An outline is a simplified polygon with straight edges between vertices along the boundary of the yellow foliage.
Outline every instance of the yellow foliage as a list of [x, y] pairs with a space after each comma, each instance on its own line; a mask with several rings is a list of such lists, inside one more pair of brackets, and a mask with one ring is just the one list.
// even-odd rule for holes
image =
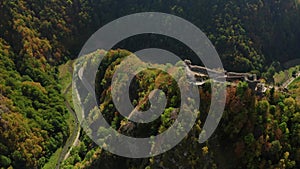
[[209, 151], [208, 147], [206, 146], [202, 148], [202, 151], [203, 155], [207, 155]]

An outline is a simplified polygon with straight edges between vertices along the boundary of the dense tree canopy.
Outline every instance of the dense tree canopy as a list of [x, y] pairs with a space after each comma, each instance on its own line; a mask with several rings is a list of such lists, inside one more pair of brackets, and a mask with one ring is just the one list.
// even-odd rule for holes
[[[208, 37], [216, 48], [227, 71], [252, 72], [265, 79], [269, 82], [273, 82], [273, 74], [283, 68], [286, 61], [299, 58], [300, 48], [300, 17], [299, 0], [192, 0], [146, 0], [142, 2], [135, 0], [68, 0], [64, 1], [52, 0], [0, 0], [0, 168], [42, 168], [56, 150], [64, 144], [68, 137], [69, 131], [66, 121], [67, 110], [61, 92], [58, 65], [75, 58], [86, 40], [99, 28], [109, 22], [122, 16], [138, 12], [155, 11], [169, 13], [182, 17], [199, 27]], [[141, 165], [145, 168], [177, 168], [191, 166], [190, 168], [217, 168], [221, 166], [228, 168], [299, 168], [300, 159], [299, 138], [300, 125], [299, 104], [299, 80], [290, 85], [290, 89], [294, 94], [282, 93], [275, 89], [268, 91], [264, 97], [256, 97], [244, 82], [234, 87], [228, 87], [226, 109], [220, 126], [213, 139], [204, 145], [194, 144], [203, 124], [210, 102], [211, 91], [208, 82], [200, 91], [201, 97], [200, 116], [192, 132], [177, 148], [156, 158], [131, 160], [115, 156], [97, 147], [81, 132], [81, 143], [72, 150], [70, 158], [65, 161], [63, 168], [98, 168], [137, 168]], [[129, 135], [145, 136], [145, 130], [150, 128], [148, 134], [153, 135], [162, 132], [172, 124], [178, 112], [180, 102], [178, 88], [171, 77], [159, 70], [144, 71], [136, 76], [131, 86], [137, 93], [131, 93], [131, 102], [142, 110], [149, 108], [149, 102], [145, 98], [153, 88], [161, 88], [166, 94], [168, 99], [167, 108], [161, 117], [149, 125], [141, 126], [134, 132], [123, 130], [122, 126], [128, 123], [117, 111], [112, 102], [109, 89], [112, 75], [115, 68], [130, 52], [122, 50], [109, 51], [97, 75], [96, 91], [100, 105], [104, 115], [114, 128]], [[194, 63], [201, 64], [187, 46], [173, 39], [155, 35], [142, 35], [128, 38], [116, 45], [114, 49], [123, 48], [133, 52], [148, 47], [157, 47], [167, 49], [184, 58], [190, 58]], [[176, 71], [171, 69], [166, 71]]]
[[[209, 84], [198, 89], [201, 97], [200, 106], [200, 114], [193, 129], [185, 139], [173, 149], [159, 156], [145, 159], [129, 159], [120, 157], [113, 155], [94, 144], [93, 145], [84, 133], [81, 138], [82, 142], [76, 148], [71, 156], [64, 163], [62, 168], [100, 168], [107, 169], [117, 167], [135, 169], [140, 167], [149, 169], [164, 168], [267, 168], [299, 168], [299, 136], [299, 118], [300, 104], [289, 94], [270, 90], [264, 96], [256, 95], [254, 90], [251, 90], [246, 82], [240, 82], [235, 86], [227, 87], [227, 97], [225, 111], [218, 128], [210, 140], [204, 144], [198, 144], [198, 137], [201, 130], [209, 109], [211, 96], [211, 91]], [[168, 103], [164, 112], [159, 119], [145, 125], [128, 122], [118, 111], [112, 103], [110, 82], [115, 70], [121, 62], [122, 58], [129, 55], [129, 52], [121, 50], [108, 52], [102, 64], [110, 67], [100, 66], [98, 78], [103, 80], [97, 82], [100, 108], [104, 117], [115, 129], [124, 134], [135, 137], [147, 137], [161, 133], [167, 129], [172, 125], [178, 114], [178, 105], [180, 105], [180, 96], [177, 83], [172, 82], [172, 78], [163, 72], [156, 70], [148, 70], [140, 72], [131, 83], [131, 91], [130, 95], [132, 104], [138, 107], [142, 110], [147, 110], [149, 105], [145, 99], [152, 90], [158, 88], [164, 91], [167, 97]], [[175, 71], [171, 64], [166, 72], [174, 71], [180, 74], [180, 70]], [[96, 120], [98, 117], [91, 113], [90, 119]], [[96, 56], [100, 54], [98, 51], [89, 56]], [[106, 132], [100, 129], [94, 133], [94, 136], [99, 132]], [[139, 65], [144, 64], [142, 61], [136, 60]], [[188, 106], [183, 106], [179, 108], [184, 108], [188, 110]]]

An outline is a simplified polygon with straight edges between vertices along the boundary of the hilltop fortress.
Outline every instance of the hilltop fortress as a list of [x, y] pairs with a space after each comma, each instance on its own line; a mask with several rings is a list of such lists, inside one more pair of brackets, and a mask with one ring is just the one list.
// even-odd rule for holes
[[192, 64], [190, 60], [185, 60], [184, 62], [186, 66], [186, 69], [188, 76], [193, 77], [196, 79], [195, 85], [201, 86], [207, 81], [211, 78], [218, 79], [224, 79], [228, 82], [230, 82], [234, 83], [238, 81], [246, 81], [251, 89], [254, 90], [258, 93], [264, 93], [267, 89], [264, 84], [260, 82], [257, 78], [256, 74], [245, 73], [229, 72], [225, 71], [227, 70], [217, 70], [211, 69], [201, 66], [196, 65], [192, 65]]

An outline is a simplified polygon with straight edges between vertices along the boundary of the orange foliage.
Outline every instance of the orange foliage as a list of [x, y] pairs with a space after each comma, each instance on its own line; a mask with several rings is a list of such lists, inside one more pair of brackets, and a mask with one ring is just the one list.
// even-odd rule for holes
[[35, 87], [41, 91], [45, 94], [47, 93], [46, 89], [38, 82], [34, 82], [26, 81], [21, 83], [23, 84], [21, 85], [26, 85], [30, 86]]
[[238, 158], [239, 156], [239, 158], [242, 157], [244, 150], [245, 146], [244, 142], [237, 142], [235, 146], [235, 150], [234, 151]]

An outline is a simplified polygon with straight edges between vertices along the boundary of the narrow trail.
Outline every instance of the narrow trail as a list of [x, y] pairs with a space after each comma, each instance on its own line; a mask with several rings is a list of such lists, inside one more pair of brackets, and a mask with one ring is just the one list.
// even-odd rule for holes
[[[66, 99], [65, 100], [65, 104], [68, 110], [74, 118], [75, 122], [74, 123], [74, 128], [72, 133], [66, 142], [66, 143], [63, 148], [58, 161], [57, 162], [56, 169], [59, 169], [62, 162], [68, 158], [73, 147], [77, 145], [79, 143], [80, 131], [80, 125], [76, 114], [68, 100]], [[67, 93], [71, 90], [72, 86], [72, 81], [68, 86], [64, 93], [63, 92], [64, 97], [67, 98]], [[72, 66], [69, 66], [69, 70], [68, 71], [72, 74], [73, 74], [73, 70]]]

